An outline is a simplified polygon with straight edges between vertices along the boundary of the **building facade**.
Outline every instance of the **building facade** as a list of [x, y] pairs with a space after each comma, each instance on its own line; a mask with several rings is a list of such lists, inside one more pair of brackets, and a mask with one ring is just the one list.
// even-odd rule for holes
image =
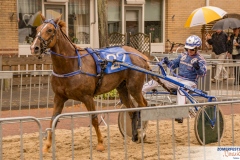
[[[68, 34], [71, 40], [82, 48], [86, 47], [99, 48], [97, 0], [0, 0], [0, 10], [3, 12], [0, 15], [1, 28], [0, 29], [0, 36], [1, 40], [0, 45], [0, 55], [26, 55], [30, 54], [29, 47], [36, 33], [36, 27], [42, 23], [38, 13], [40, 10], [46, 18], [55, 18], [62, 14], [62, 19], [67, 22], [68, 30]], [[185, 43], [185, 39], [190, 35], [194, 34], [202, 37], [201, 32], [202, 26], [198, 26], [190, 28], [184, 28], [184, 25], [191, 12], [195, 9], [206, 5], [215, 6], [223, 9], [228, 13], [235, 13], [240, 14], [239, 5], [238, 0], [233, 0], [229, 1], [223, 0], [194, 0], [190, 1], [186, 0], [107, 0], [107, 7], [108, 33], [118, 32], [123, 34], [131, 32], [131, 34], [137, 33], [139, 32], [147, 34], [151, 33], [151, 48], [152, 52], [163, 52], [168, 51], [169, 45], [166, 41], [168, 39], [171, 41], [181, 43]]]

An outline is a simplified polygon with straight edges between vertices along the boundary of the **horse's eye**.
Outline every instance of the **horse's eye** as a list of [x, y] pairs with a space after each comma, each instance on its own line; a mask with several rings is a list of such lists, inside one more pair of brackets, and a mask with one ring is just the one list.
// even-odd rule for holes
[[46, 32], [51, 33], [52, 31], [52, 29], [48, 29], [48, 31]]

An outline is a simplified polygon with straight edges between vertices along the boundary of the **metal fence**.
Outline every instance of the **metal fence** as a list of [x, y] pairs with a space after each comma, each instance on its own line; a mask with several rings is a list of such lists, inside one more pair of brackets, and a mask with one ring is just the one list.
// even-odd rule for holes
[[[0, 71], [0, 117], [22, 116], [21, 110], [28, 110], [29, 113], [28, 116], [45, 117], [51, 116], [51, 109], [53, 105], [53, 100], [54, 94], [52, 90], [50, 81], [51, 77], [51, 70], [39, 70], [37, 71], [31, 70], [27, 71]], [[215, 60], [216, 61], [209, 61], [208, 64], [207, 76], [199, 80], [198, 88], [208, 92], [209, 95], [216, 96], [219, 101], [233, 100], [237, 100], [240, 95], [239, 84], [234, 84], [235, 78], [236, 76], [236, 81], [239, 81], [239, 72], [234, 73], [234, 71], [238, 70], [240, 66], [240, 63], [230, 62], [232, 63], [219, 63]], [[110, 93], [109, 93], [95, 97], [95, 101], [97, 110], [101, 110], [104, 107], [111, 107], [116, 105], [120, 101], [116, 93], [114, 97], [110, 97]], [[224, 80], [213, 83], [210, 81], [213, 79], [215, 71], [214, 70], [216, 64], [220, 64], [225, 67], [229, 74], [228, 78]], [[174, 104], [175, 100], [175, 96], [169, 95], [161, 95], [156, 96], [150, 95], [145, 95], [149, 99], [155, 99], [157, 105], [170, 104]], [[84, 106], [81, 102], [70, 100], [68, 100], [65, 104], [66, 107], [75, 106], [74, 110], [67, 111], [80, 111]], [[151, 65], [152, 69], [156, 72], [160, 72], [157, 66]], [[45, 115], [42, 113], [40, 114], [41, 109], [46, 109]], [[13, 115], [13, 110], [18, 111], [18, 115]], [[35, 109], [36, 113], [32, 115], [31, 109]], [[199, 97], [200, 102], [206, 102], [205, 99], [202, 99]], [[159, 87], [158, 90], [163, 90], [163, 88]], [[1, 113], [4, 111], [4, 114]]]
[[[120, 139], [121, 143], [114, 141], [114, 137], [110, 134], [112, 126], [106, 126], [104, 130], [106, 131], [106, 140], [105, 144], [108, 152], [103, 153], [106, 160], [107, 159], [117, 159], [120, 155], [121, 159], [158, 159], [162, 158], [161, 155], [166, 158], [163, 152], [166, 144], [169, 144], [168, 149], [170, 153], [169, 159], [182, 159], [183, 157], [189, 159], [196, 158], [196, 153], [192, 152], [196, 146], [200, 148], [206, 147], [205, 145], [201, 146], [197, 145], [193, 143], [194, 135], [190, 132], [192, 132], [193, 122], [191, 118], [189, 118], [187, 112], [184, 112], [173, 115], [169, 110], [173, 109], [178, 111], [183, 110], [188, 111], [189, 107], [197, 106], [193, 104], [185, 106], [162, 106], [142, 108], [114, 110], [106, 111], [98, 111], [90, 113], [68, 113], [60, 115], [55, 119], [52, 126], [54, 133], [55, 125], [59, 118], [63, 117], [67, 117], [72, 118], [76, 116], [80, 116], [96, 114], [106, 114], [106, 121], [108, 124], [110, 114], [115, 113], [124, 113], [124, 126], [129, 125], [127, 122], [128, 112], [140, 110], [141, 112], [142, 121], [151, 120], [151, 124], [153, 128], [150, 132], [149, 139], [152, 138], [149, 143], [148, 139], [143, 143], [136, 145], [129, 143], [130, 137], [128, 137], [126, 132], [122, 133], [126, 136]], [[225, 140], [229, 142], [227, 144], [223, 139], [223, 145], [220, 139], [215, 145], [218, 146], [224, 145], [237, 146], [240, 144], [240, 141], [235, 139], [234, 136], [239, 129], [239, 126], [233, 126], [238, 122], [234, 122], [234, 114], [232, 111], [231, 116], [232, 120], [230, 123], [232, 124], [232, 128], [225, 129], [225, 133], [227, 131], [231, 133], [230, 137], [232, 141]], [[177, 136], [184, 136], [177, 133], [179, 128], [175, 128], [174, 118], [176, 118], [179, 116], [184, 116], [187, 122], [184, 126], [184, 129], [180, 131], [185, 136], [180, 143]], [[90, 135], [89, 139], [90, 143], [89, 148], [89, 155], [90, 159], [98, 159], [95, 155], [92, 137], [94, 137], [90, 127], [88, 131]], [[57, 158], [57, 153], [60, 151], [56, 145], [56, 144], [53, 144], [53, 159]], [[225, 104], [229, 105], [229, 109], [232, 109], [234, 104], [239, 104], [240, 101], [230, 102], [220, 102], [220, 104]], [[74, 153], [76, 153], [74, 146], [75, 142], [75, 138], [72, 138], [72, 154], [71, 152], [72, 158], [77, 158]], [[168, 121], [170, 128], [166, 128], [160, 124], [165, 122]], [[178, 148], [185, 148], [185, 154], [179, 156], [179, 152], [183, 152]], [[117, 150], [113, 149], [114, 145], [114, 142], [122, 146], [117, 148]], [[137, 148], [133, 154], [131, 150], [132, 145]], [[210, 104], [208, 103], [203, 103], [196, 105], [199, 106], [205, 106]], [[153, 154], [149, 156], [148, 152], [152, 149], [154, 149]], [[55, 143], [58, 141], [55, 141], [57, 136], [53, 136], [53, 142]], [[215, 105], [219, 106], [219, 103], [211, 103], [211, 105]], [[72, 131], [72, 136], [74, 136], [75, 131]], [[202, 158], [200, 153], [198, 158]], [[168, 135], [169, 134], [166, 139], [166, 131]], [[112, 152], [117, 152], [117, 155], [116, 155]], [[155, 114], [157, 110], [159, 114]], [[212, 135], [205, 135], [206, 137]], [[142, 129], [141, 127], [141, 132], [143, 132]], [[228, 127], [227, 125], [224, 127]]]
[[[234, 109], [238, 108], [240, 101], [224, 101], [226, 102], [192, 104], [181, 106], [172, 105], [168, 106], [160, 106], [139, 108], [127, 109], [117, 109], [102, 111], [66, 113], [57, 116], [52, 125], [53, 137], [53, 142], [51, 151], [42, 157], [41, 144], [42, 146], [41, 131], [42, 127], [38, 119], [31, 117], [1, 118], [0, 121], [0, 133], [4, 132], [4, 125], [13, 125], [14, 121], [20, 123], [19, 128], [19, 135], [14, 137], [7, 137], [1, 136], [1, 155], [2, 159], [88, 159], [200, 159], [208, 159], [220, 157], [216, 159], [222, 159], [223, 153], [217, 151], [218, 155], [209, 153], [210, 150], [220, 146], [240, 146], [240, 140], [238, 133], [240, 130], [238, 123], [240, 119], [240, 115], [235, 113]], [[215, 143], [204, 145], [200, 145], [195, 138], [194, 118], [190, 118], [188, 115], [189, 108], [195, 106], [206, 106], [209, 105], [217, 105], [217, 109], [227, 110], [230, 111], [229, 115], [224, 115], [224, 133], [222, 138]], [[124, 137], [121, 134], [116, 123], [112, 125], [111, 117], [121, 113], [123, 114], [123, 128], [127, 128], [129, 124], [127, 120], [128, 112], [141, 110], [142, 121], [150, 120], [146, 132], [147, 137], [145, 141], [140, 143], [133, 143], [127, 132], [123, 132]], [[91, 114], [105, 115], [106, 126], [102, 125], [100, 128], [104, 138], [104, 144], [106, 151], [102, 152], [97, 152], [95, 148], [97, 141], [95, 132], [91, 124]], [[34, 120], [38, 126], [36, 131], [37, 132], [29, 135], [24, 134], [24, 130], [28, 127], [33, 125]], [[55, 127], [57, 122], [61, 123], [67, 119], [68, 121], [65, 125], [69, 125], [69, 130], [56, 129]], [[184, 116], [184, 124], [175, 123], [173, 119], [179, 116]], [[82, 119], [86, 119], [85, 123], [89, 124], [89, 127], [76, 126]], [[171, 114], [173, 110], [182, 111], [175, 114]], [[212, 135], [204, 134], [204, 139]], [[25, 125], [21, 124], [24, 120]], [[141, 133], [143, 132], [141, 127]]]
[[[50, 116], [49, 112], [53, 106], [53, 100], [54, 94], [52, 90], [50, 81], [52, 70], [45, 70], [37, 71], [31, 70], [33, 71], [0, 71], [0, 113], [0, 117], [5, 117], [4, 115], [8, 117], [15, 116], [21, 116], [21, 110], [28, 110], [28, 116], [45, 117]], [[100, 110], [103, 105], [108, 107], [110, 105], [114, 105], [120, 100], [115, 97], [110, 100], [109, 97], [109, 93], [106, 94], [95, 97], [95, 101], [97, 110]], [[79, 110], [68, 110], [71, 111], [81, 111], [82, 102], [72, 100], [68, 100], [65, 104], [66, 107], [74, 106], [78, 106]], [[40, 113], [41, 109], [46, 109], [46, 114]], [[37, 110], [35, 115], [31, 111], [31, 109]], [[14, 111], [19, 111], [17, 115], [12, 115]], [[3, 112], [4, 110], [4, 114], [1, 114]], [[8, 114], [5, 113], [8, 112]]]
[[[28, 125], [34, 124], [37, 125], [38, 133], [36, 129], [35, 131], [37, 135], [38, 139], [36, 139], [34, 145], [37, 146], [36, 150], [36, 154], [35, 159], [41, 159], [43, 158], [42, 149], [43, 145], [42, 130], [42, 126], [40, 122], [37, 118], [30, 116], [26, 116], [24, 117], [0, 118], [0, 136], [1, 134], [0, 143], [0, 159], [12, 159], [8, 157], [12, 154], [16, 154], [18, 158], [15, 159], [32, 159], [34, 157], [29, 157], [27, 158], [26, 153], [24, 150], [24, 148], [29, 144], [26, 144], [26, 141], [24, 141], [24, 123], [28, 123]], [[15, 137], [7, 137], [3, 138], [3, 134], [5, 127], [8, 124], [14, 124], [16, 128], [16, 124], [19, 124], [19, 128], [17, 128], [19, 131], [19, 136]], [[17, 148], [15, 151], [11, 152], [11, 146], [18, 147]], [[10, 145], [10, 148], [7, 147], [9, 147]], [[30, 146], [33, 147], [35, 146]]]
[[[240, 60], [226, 59], [210, 59], [206, 58], [207, 64], [207, 74], [204, 78], [200, 78], [198, 82], [198, 88], [208, 92], [208, 94], [217, 97], [219, 101], [233, 100], [237, 100], [240, 95]], [[222, 72], [220, 75], [221, 76], [220, 80], [213, 82], [216, 72], [217, 65], [218, 66], [222, 66], [227, 72], [227, 78], [223, 77], [223, 76]], [[169, 59], [173, 59], [177, 57], [177, 53], [176, 55], [172, 54], [174, 55], [168, 54]], [[164, 56], [165, 58], [166, 54], [162, 54], [158, 59], [160, 61]], [[175, 72], [174, 70], [174, 73], [178, 73], [178, 72], [177, 68]], [[169, 69], [167, 74], [172, 74], [170, 73], [169, 73]], [[151, 67], [154, 68], [154, 66]]]
[[[29, 149], [28, 140], [25, 142], [21, 141], [25, 133], [30, 133], [37, 132], [38, 136], [33, 139], [38, 141], [38, 137], [45, 135], [45, 128], [49, 129], [49, 121], [52, 115], [53, 98], [54, 94], [51, 89], [51, 85], [50, 81], [51, 75], [51, 70], [40, 70], [36, 71], [31, 70], [27, 71], [0, 71], [0, 117], [2, 145], [2, 159], [6, 159], [10, 153], [5, 151], [12, 149], [4, 146], [10, 141], [7, 136], [19, 135], [21, 137], [13, 138], [17, 145], [13, 147], [19, 149], [17, 159], [29, 159], [25, 146]], [[121, 104], [117, 96], [109, 99], [109, 93], [95, 97], [96, 106], [100, 121], [102, 121], [102, 128], [105, 132], [105, 137], [107, 140], [107, 151], [102, 154], [96, 153], [93, 147], [95, 140], [92, 141], [89, 137], [95, 137], [94, 132], [90, 131], [91, 125], [89, 117], [92, 113], [85, 113], [86, 109], [81, 102], [70, 100], [65, 103], [63, 113], [60, 117], [62, 122], [58, 124], [58, 129], [68, 129], [72, 141], [67, 144], [71, 146], [68, 150], [67, 156], [78, 159], [80, 155], [78, 147], [83, 149], [88, 142], [89, 152], [87, 158], [96, 159], [106, 157], [102, 159], [118, 159], [111, 155], [112, 148], [116, 148], [111, 146], [112, 142], [109, 140], [117, 138], [109, 135], [111, 131], [110, 126], [118, 124], [118, 113], [127, 110], [120, 110]], [[239, 73], [234, 71], [240, 67], [240, 63], [233, 62], [223, 63], [219, 63], [218, 60], [208, 60], [208, 76], [200, 80], [198, 88], [205, 90], [210, 95], [217, 96], [219, 103], [226, 105], [231, 111], [231, 133], [232, 138], [229, 140], [233, 143], [227, 145], [240, 145], [234, 138], [234, 132], [236, 132], [234, 118], [235, 114], [233, 106], [239, 106], [239, 102], [234, 102], [240, 95], [239, 88], [239, 84], [234, 85], [234, 79], [239, 79]], [[161, 143], [171, 143], [164, 140], [159, 142], [151, 142], [157, 149], [153, 155], [146, 155], [148, 146], [142, 146], [147, 144], [138, 145], [139, 154], [136, 158], [133, 152], [131, 154], [131, 145], [128, 138], [122, 139], [119, 133], [117, 141], [121, 141], [121, 147], [113, 151], [121, 150], [122, 155], [120, 159], [139, 159], [151, 157], [155, 157], [160, 160], [162, 152], [166, 149], [161, 148]], [[148, 101], [150, 106], [175, 104], [176, 100], [175, 95], [157, 95], [151, 94], [145, 96]], [[212, 83], [211, 81], [214, 76], [216, 64], [220, 64], [225, 67], [229, 74], [228, 79]], [[179, 151], [177, 150], [178, 140], [170, 138], [174, 145], [172, 150], [168, 150], [171, 159], [178, 159]], [[80, 137], [74, 138], [77, 134], [73, 131], [89, 125], [88, 132], [80, 135], [87, 139], [82, 139], [85, 143], [80, 143], [77, 139]], [[52, 159], [53, 158], [60, 159], [61, 155], [61, 144], [57, 145], [57, 138], [55, 150], [52, 156], [46, 158]], [[159, 127], [160, 122], [156, 121], [149, 124], [158, 126], [152, 133], [156, 135], [158, 131], [164, 130], [164, 126]], [[173, 119], [168, 127], [170, 127], [172, 136], [176, 134]], [[184, 142], [187, 152], [188, 157], [192, 157], [188, 144]], [[194, 120], [190, 116], [185, 127], [193, 126], [190, 123]], [[188, 134], [192, 132], [185, 128], [182, 134]], [[33, 145], [32, 147], [40, 146], [42, 142], [39, 139], [39, 143]], [[41, 158], [41, 150], [36, 155], [37, 159]], [[199, 102], [206, 102], [206, 100], [199, 97]], [[108, 120], [113, 116], [114, 122]], [[37, 126], [33, 125], [33, 121], [37, 122]], [[159, 133], [158, 137], [161, 139], [161, 133]], [[186, 141], [191, 141], [188, 136]], [[233, 101], [231, 102], [220, 102], [221, 101]], [[95, 153], [100, 157], [96, 158]], [[163, 90], [160, 86], [158, 90]], [[114, 109], [106, 112], [103, 110], [109, 110]], [[31, 116], [30, 121], [28, 116]], [[38, 126], [39, 122], [42, 125]], [[155, 71], [158, 72], [157, 68]]]

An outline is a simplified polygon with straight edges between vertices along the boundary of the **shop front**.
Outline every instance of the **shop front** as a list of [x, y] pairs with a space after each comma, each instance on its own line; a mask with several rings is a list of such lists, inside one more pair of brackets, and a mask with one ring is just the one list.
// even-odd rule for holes
[[[17, 0], [18, 31], [19, 55], [25, 55], [30, 54], [29, 48], [35, 36], [37, 27], [42, 23], [41, 18], [39, 15], [39, 10], [47, 19], [51, 18], [55, 18], [62, 15], [62, 19], [67, 23], [67, 33], [71, 41], [83, 48], [86, 47], [98, 48], [99, 46], [97, 7], [97, 0], [22, 0]], [[163, 0], [108, 0], [107, 7], [108, 33], [117, 32], [123, 34], [128, 34], [143, 33], [147, 34], [151, 33], [151, 40], [152, 50], [164, 51], [164, 18], [164, 11], [165, 1]]]

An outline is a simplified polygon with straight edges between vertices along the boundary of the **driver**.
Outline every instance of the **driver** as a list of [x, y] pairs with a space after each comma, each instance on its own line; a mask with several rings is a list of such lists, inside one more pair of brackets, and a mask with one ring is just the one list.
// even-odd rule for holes
[[[185, 85], [195, 88], [197, 87], [198, 78], [206, 75], [206, 62], [203, 56], [202, 57], [198, 51], [198, 48], [202, 45], [202, 41], [199, 37], [195, 35], [192, 35], [186, 39], [185, 48], [186, 52], [182, 53], [175, 59], [170, 61], [167, 57], [164, 57], [163, 61], [170, 69], [174, 69], [178, 68], [178, 75], [170, 76], [168, 76], [168, 77]], [[177, 90], [177, 105], [181, 105], [186, 104], [186, 98], [182, 91], [179, 90], [179, 86], [176, 85], [170, 82], [160, 78], [158, 79], [168, 88]], [[142, 91], [144, 93], [148, 92], [155, 88], [159, 85], [157, 81], [152, 80], [144, 84]], [[181, 123], [183, 122], [183, 118], [176, 118], [178, 119], [174, 119], [179, 122], [177, 123]]]

